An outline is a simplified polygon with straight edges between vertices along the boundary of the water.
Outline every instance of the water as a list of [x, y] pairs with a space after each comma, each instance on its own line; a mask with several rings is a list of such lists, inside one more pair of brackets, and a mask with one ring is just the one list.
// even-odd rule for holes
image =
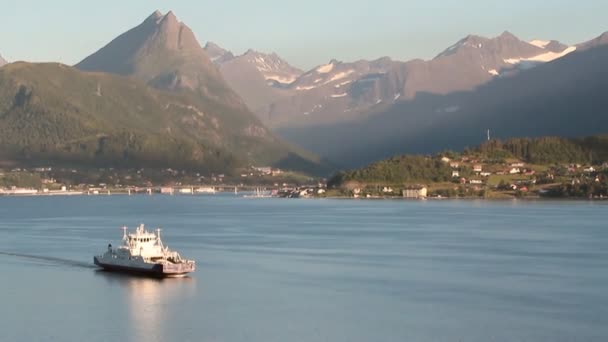
[[[608, 247], [607, 204], [587, 202], [378, 201], [243, 199], [228, 195], [208, 196], [132, 196], [0, 198], [0, 341], [606, 341], [608, 337]], [[131, 277], [96, 271], [92, 264], [92, 255], [103, 251], [109, 242], [118, 243], [123, 225], [135, 226], [141, 222], [162, 227], [165, 243], [198, 262], [198, 270], [190, 278], [161, 280]]]

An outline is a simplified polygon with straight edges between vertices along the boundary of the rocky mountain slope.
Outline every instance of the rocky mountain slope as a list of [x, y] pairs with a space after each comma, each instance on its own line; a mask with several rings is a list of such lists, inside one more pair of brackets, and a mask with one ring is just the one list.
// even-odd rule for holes
[[170, 90], [186, 90], [195, 92], [206, 98], [217, 100], [234, 107], [245, 107], [238, 96], [230, 88], [223, 79], [219, 71], [199, 44], [191, 29], [186, 25], [178, 20], [172, 11], [164, 15], [157, 11], [136, 27], [120, 35], [98, 51], [89, 56], [75, 66], [79, 69], [85, 71], [96, 71], [133, 76], [159, 89]]
[[[449, 86], [450, 79], [445, 83], [439, 78], [429, 78], [428, 86], [446, 87], [442, 89], [429, 88], [375, 113], [359, 119], [330, 125], [318, 125], [306, 127], [289, 127], [278, 130], [282, 135], [308, 149], [320, 152], [342, 164], [350, 166], [361, 165], [380, 158], [406, 152], [431, 152], [449, 148], [459, 149], [467, 145], [476, 145], [485, 138], [489, 128], [493, 137], [531, 136], [548, 135], [577, 136], [605, 133], [608, 117], [604, 110], [608, 105], [602, 93], [607, 88], [608, 52], [604, 34], [594, 40], [565, 49], [573, 51], [564, 54], [563, 45], [554, 47], [560, 57], [556, 58], [548, 43], [543, 47], [532, 48], [522, 45], [515, 64], [512, 53], [506, 54], [495, 47], [491, 49], [497, 55], [484, 55], [476, 61], [486, 60], [485, 68], [505, 66], [495, 77], [485, 70], [486, 74], [492, 77], [487, 81], [469, 89], [462, 84], [461, 78], [468, 74], [461, 74], [466, 68], [453, 73], [460, 76], [452, 80], [452, 85], [460, 84], [464, 90]], [[462, 53], [471, 57], [480, 55], [471, 53], [483, 42], [465, 40], [454, 50], [465, 49]], [[426, 63], [430, 71], [441, 70], [442, 60], [459, 53], [449, 51]], [[520, 66], [523, 60], [549, 60], [524, 71], [508, 65]], [[407, 76], [419, 80], [414, 71]], [[506, 38], [515, 42], [511, 36]], [[467, 64], [457, 63], [460, 67]], [[412, 82], [411, 78], [404, 83]]]
[[576, 50], [576, 47], [569, 47], [555, 41], [534, 41], [535, 44], [524, 42], [507, 31], [497, 37], [491, 38], [469, 35], [448, 48], [431, 60], [414, 60], [406, 62], [399, 62], [384, 58], [374, 61], [360, 61], [352, 63], [341, 63], [334, 60], [305, 73], [287, 87], [295, 93], [270, 105], [267, 113], [261, 113], [262, 117], [269, 119], [266, 124], [276, 128], [289, 128], [308, 125], [331, 124], [359, 119], [377, 111], [382, 111], [395, 103], [412, 100], [420, 93], [445, 94], [456, 91], [470, 90], [493, 79], [559, 58]]
[[[277, 151], [289, 152], [291, 160], [295, 162], [291, 167], [297, 169], [297, 161], [302, 161], [307, 169], [311, 156], [274, 137], [247, 107], [239, 95], [233, 91], [207, 53], [200, 45], [192, 31], [187, 25], [179, 21], [171, 11], [165, 14], [156, 11], [136, 27], [124, 33], [75, 66], [80, 70], [112, 73], [134, 77], [158, 89], [177, 92], [194, 97], [199, 101], [207, 105], [207, 112], [214, 115], [226, 127], [233, 127], [251, 137], [267, 142], [258, 146], [259, 153], [264, 153], [265, 148], [270, 155]], [[210, 44], [206, 47], [217, 61], [218, 54], [224, 54], [219, 47]], [[240, 123], [246, 123], [245, 127]]]
[[250, 49], [242, 55], [236, 56], [232, 53], [209, 41], [205, 47], [205, 51], [211, 56], [213, 61], [217, 64], [224, 78], [233, 89], [244, 99], [246, 103], [264, 122], [269, 118], [263, 114], [268, 112], [268, 107], [273, 103], [285, 97], [292, 95], [291, 91], [287, 89], [303, 72], [289, 64], [275, 53], [268, 54], [256, 51]]

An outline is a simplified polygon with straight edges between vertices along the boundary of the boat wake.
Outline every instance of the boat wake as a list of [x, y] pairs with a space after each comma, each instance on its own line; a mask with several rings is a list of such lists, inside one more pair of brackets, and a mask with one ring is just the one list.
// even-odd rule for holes
[[55, 264], [86, 268], [98, 268], [94, 264], [80, 261], [60, 258], [44, 256], [18, 253], [10, 252], [6, 252], [0, 251], [0, 255], [16, 257], [53, 263]]

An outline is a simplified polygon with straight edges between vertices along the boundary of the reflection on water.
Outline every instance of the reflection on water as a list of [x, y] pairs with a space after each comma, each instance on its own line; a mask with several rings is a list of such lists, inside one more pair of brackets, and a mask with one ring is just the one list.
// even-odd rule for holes
[[172, 310], [180, 310], [177, 304], [195, 295], [196, 289], [196, 282], [192, 277], [168, 278], [163, 279], [109, 272], [101, 270], [96, 270], [95, 275], [104, 278], [110, 286], [120, 286], [124, 291], [123, 303], [128, 306], [129, 327], [131, 331], [128, 335], [132, 341], [166, 341], [170, 336], [171, 327], [167, 326], [171, 320]]

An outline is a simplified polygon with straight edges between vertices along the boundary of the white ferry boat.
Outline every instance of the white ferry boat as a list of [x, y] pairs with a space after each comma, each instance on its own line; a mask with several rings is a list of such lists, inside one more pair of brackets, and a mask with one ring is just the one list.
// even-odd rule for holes
[[122, 227], [123, 231], [122, 246], [114, 248], [109, 243], [107, 251], [103, 254], [94, 257], [94, 263], [106, 270], [143, 274], [161, 277], [174, 277], [183, 276], [195, 270], [195, 261], [184, 259], [176, 252], [163, 245], [160, 236], [160, 229], [156, 229], [156, 233], [146, 231], [142, 223], [134, 233], [127, 233], [127, 227]]

